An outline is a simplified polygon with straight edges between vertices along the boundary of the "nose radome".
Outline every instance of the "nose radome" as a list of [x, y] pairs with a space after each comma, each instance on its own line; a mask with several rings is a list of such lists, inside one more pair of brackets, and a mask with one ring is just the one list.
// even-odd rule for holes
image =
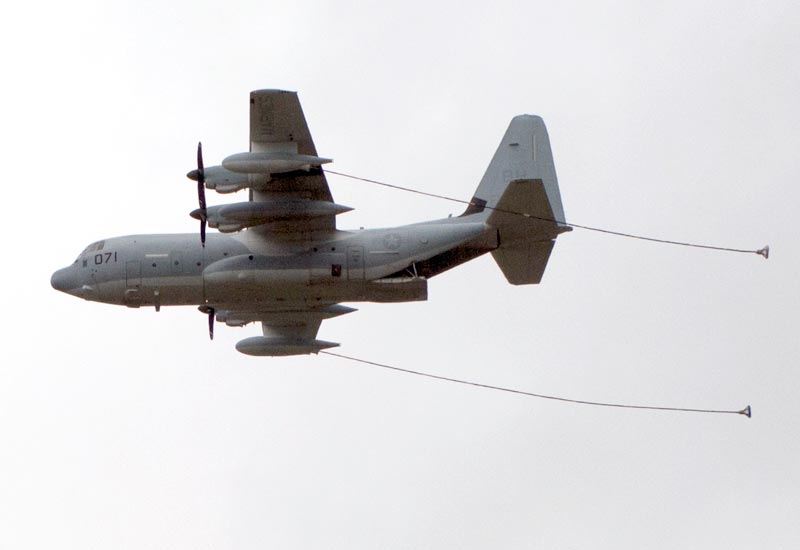
[[65, 269], [60, 269], [53, 273], [51, 277], [51, 286], [58, 291], [67, 292], [70, 290], [70, 277], [68, 272], [69, 268], [63, 268]]

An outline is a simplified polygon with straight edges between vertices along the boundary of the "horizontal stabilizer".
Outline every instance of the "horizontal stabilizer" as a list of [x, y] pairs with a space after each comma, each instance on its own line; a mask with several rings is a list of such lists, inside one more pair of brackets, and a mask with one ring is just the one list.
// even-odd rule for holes
[[550, 255], [555, 243], [554, 239], [536, 242], [523, 241], [507, 247], [502, 247], [492, 251], [492, 255], [508, 281], [512, 285], [535, 284], [540, 283]]
[[558, 234], [571, 229], [557, 223], [542, 180], [538, 179], [517, 179], [509, 183], [497, 204], [486, 219], [488, 224], [498, 228], [501, 246], [512, 244], [520, 240], [543, 240], [555, 238]]

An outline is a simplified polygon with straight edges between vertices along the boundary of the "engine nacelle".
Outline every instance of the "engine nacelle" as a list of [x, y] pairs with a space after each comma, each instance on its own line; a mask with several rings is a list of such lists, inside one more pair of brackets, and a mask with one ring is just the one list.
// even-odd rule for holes
[[299, 309], [295, 311], [284, 311], [268, 312], [257, 310], [249, 311], [245, 308], [233, 311], [223, 310], [216, 310], [216, 321], [223, 322], [229, 326], [235, 326], [240, 327], [253, 322], [263, 322], [277, 325], [289, 323], [302, 324], [312, 319], [316, 321], [321, 321], [356, 311], [358, 311], [354, 308], [338, 304], [332, 304], [308, 309]]
[[[310, 219], [325, 216], [333, 216], [350, 211], [351, 207], [324, 201], [298, 200], [269, 202], [244, 202], [212, 206], [207, 208], [206, 215], [209, 226], [225, 233], [238, 231], [245, 228], [274, 222]], [[200, 219], [201, 215], [200, 210], [196, 209], [190, 215], [196, 219]]]
[[[240, 202], [210, 206], [206, 210], [206, 219], [211, 227], [225, 233], [230, 233], [250, 227], [267, 223], [297, 220], [305, 220], [327, 216], [336, 216], [352, 210], [350, 207], [325, 201], [295, 200], [283, 200], [268, 202]], [[201, 219], [199, 208], [188, 214], [197, 220]]]
[[[211, 166], [204, 169], [205, 183], [206, 187], [221, 193], [231, 193], [252, 187], [260, 188], [270, 181], [269, 175], [263, 174], [250, 174], [234, 172], [221, 166]], [[194, 181], [198, 181], [198, 173], [196, 169], [187, 174], [188, 178]]]

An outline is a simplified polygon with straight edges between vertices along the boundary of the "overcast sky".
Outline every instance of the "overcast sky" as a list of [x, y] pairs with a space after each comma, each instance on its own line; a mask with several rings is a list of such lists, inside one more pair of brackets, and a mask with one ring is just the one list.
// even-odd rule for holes
[[[3, 65], [1, 145], [4, 173], [3, 287], [6, 296], [0, 381], [0, 548], [183, 548], [482, 549], [797, 548], [800, 544], [800, 482], [798, 229], [800, 149], [800, 9], [797, 2], [416, 2], [207, 2], [117, 1], [20, 3], [7, 8], [0, 24]], [[185, 176], [202, 139], [208, 165], [248, 148], [248, 93], [261, 87], [297, 90], [320, 155], [336, 159], [331, 169], [469, 200], [512, 116], [526, 112], [543, 116], [549, 131], [568, 222], [749, 250], [771, 244], [772, 258], [681, 248], [575, 230], [559, 238], [541, 285], [513, 287], [488, 255], [430, 281], [428, 302], [395, 305], [353, 304], [361, 311], [323, 323], [319, 338], [342, 343], [340, 353], [446, 376], [587, 400], [720, 409], [754, 408], [752, 417], [594, 408], [553, 402], [409, 376], [328, 357], [254, 358], [236, 353], [234, 344], [260, 329], [219, 327], [213, 343], [206, 336], [205, 319], [193, 308], [129, 309], [80, 301], [51, 289], [48, 278], [94, 240], [128, 233], [197, 232], [195, 187]], [[458, 205], [329, 176], [335, 201], [356, 208], [338, 219], [342, 228], [400, 225], [460, 212]], [[212, 204], [242, 199], [209, 195]]]

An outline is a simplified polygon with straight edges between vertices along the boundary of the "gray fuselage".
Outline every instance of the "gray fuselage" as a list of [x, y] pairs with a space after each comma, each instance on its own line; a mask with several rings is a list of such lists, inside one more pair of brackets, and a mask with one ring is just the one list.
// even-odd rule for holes
[[[170, 234], [136, 235], [111, 238], [89, 245], [73, 264], [52, 274], [52, 283], [55, 288], [88, 300], [134, 307], [147, 306], [190, 305], [262, 309], [283, 306], [288, 302], [321, 303], [366, 301], [389, 302], [424, 300], [428, 296], [425, 278], [497, 247], [495, 231], [483, 222], [471, 222], [466, 218], [450, 218], [394, 228], [352, 231], [337, 231], [302, 241], [270, 238], [256, 231], [246, 231], [233, 235], [209, 234], [204, 248], [197, 234]], [[425, 273], [417, 272], [417, 264], [454, 251], [462, 250], [458, 257], [442, 260], [440, 270], [427, 264]]]

